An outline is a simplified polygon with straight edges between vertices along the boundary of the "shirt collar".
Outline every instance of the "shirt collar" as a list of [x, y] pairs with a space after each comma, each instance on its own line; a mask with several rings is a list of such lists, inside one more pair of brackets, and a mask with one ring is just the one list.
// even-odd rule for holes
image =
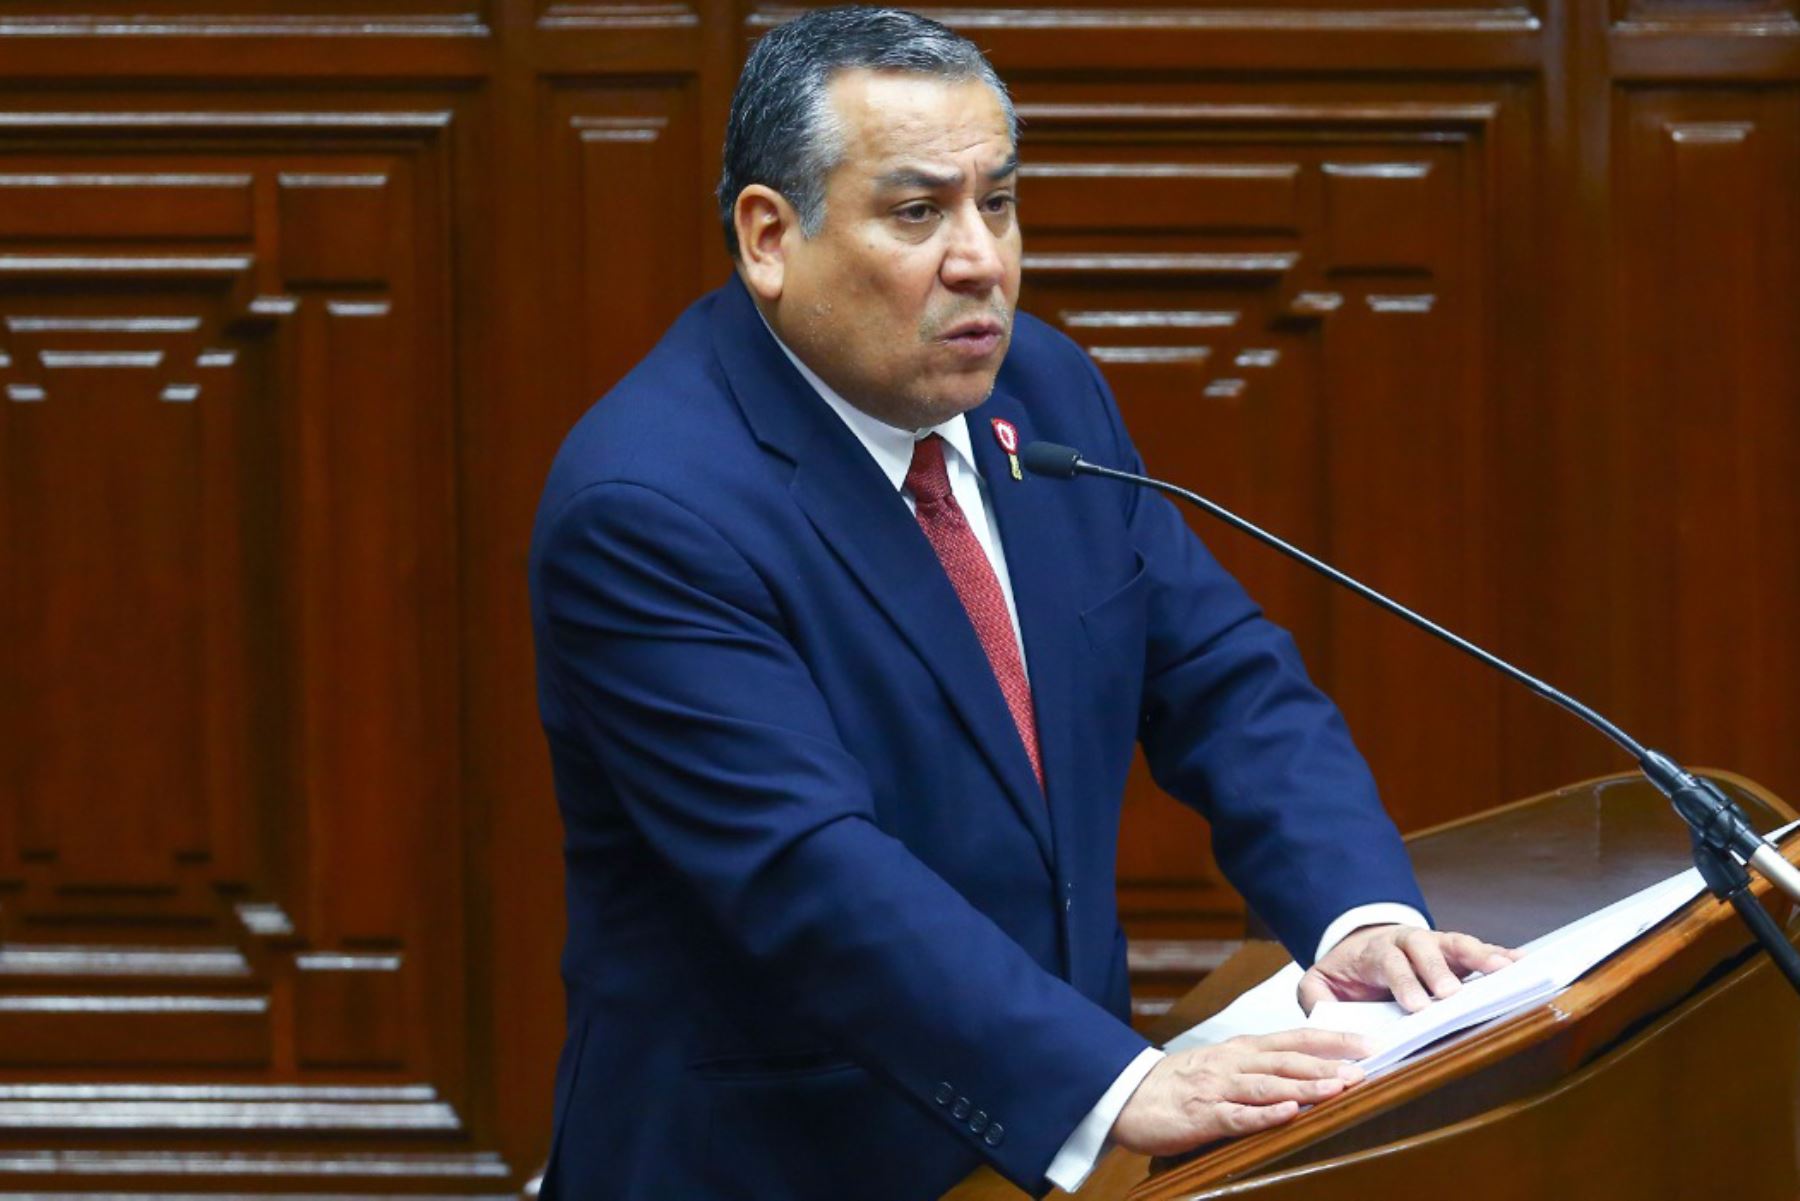
[[776, 344], [810, 386], [850, 429], [898, 491], [902, 489], [911, 463], [915, 443], [933, 434], [939, 434], [968, 471], [977, 472], [966, 418], [962, 413], [936, 426], [920, 430], [909, 430], [889, 425], [857, 408], [839, 395], [786, 345], [762, 317]]

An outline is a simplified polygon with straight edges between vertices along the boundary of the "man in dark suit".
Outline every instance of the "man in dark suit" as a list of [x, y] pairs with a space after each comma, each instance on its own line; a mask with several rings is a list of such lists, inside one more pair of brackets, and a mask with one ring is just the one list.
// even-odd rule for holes
[[1354, 1039], [1304, 1031], [1164, 1057], [1131, 1030], [1124, 940], [1115, 915], [1113, 870], [1121, 793], [1139, 741], [1161, 785], [1208, 816], [1222, 867], [1309, 971], [1301, 997], [1394, 995], [1413, 1008], [1505, 957], [1469, 937], [1431, 933], [1401, 845], [1334, 707], [1310, 685], [1294, 651], [1161, 498], [1107, 483], [1058, 484], [1021, 478], [1007, 452], [1017, 442], [1049, 438], [1126, 467], [1139, 462], [1104, 382], [1077, 346], [1015, 308], [1020, 273], [1015, 122], [1005, 91], [974, 47], [938, 24], [889, 9], [813, 12], [767, 35], [751, 56], [733, 104], [720, 202], [738, 277], [698, 303], [568, 437], [545, 489], [531, 561], [541, 704], [567, 836], [569, 1022], [546, 1195], [576, 1198], [932, 1198], [984, 1160], [1027, 1189], [1078, 1185], [1107, 1141], [1158, 1154], [1274, 1124], [1354, 1083]]

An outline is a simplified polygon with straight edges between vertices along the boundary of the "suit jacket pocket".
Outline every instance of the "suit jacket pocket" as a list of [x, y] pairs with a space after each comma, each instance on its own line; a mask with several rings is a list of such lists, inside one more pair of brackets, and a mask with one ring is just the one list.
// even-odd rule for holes
[[1105, 654], [1136, 650], [1141, 652], [1147, 618], [1148, 574], [1142, 556], [1133, 552], [1134, 571], [1124, 584], [1101, 600], [1080, 613], [1080, 620], [1092, 648]]

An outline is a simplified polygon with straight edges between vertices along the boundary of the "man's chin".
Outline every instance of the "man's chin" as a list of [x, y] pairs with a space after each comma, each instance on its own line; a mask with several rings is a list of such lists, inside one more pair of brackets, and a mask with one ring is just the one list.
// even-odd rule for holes
[[956, 387], [940, 391], [918, 402], [919, 429], [941, 424], [980, 406], [992, 395], [995, 381], [991, 374], [978, 381], [959, 380]]
[[993, 392], [997, 371], [990, 370], [979, 373], [958, 373], [949, 377], [938, 377], [901, 395], [886, 398], [865, 395], [861, 403], [853, 396], [847, 396], [856, 407], [890, 425], [915, 430], [934, 427], [976, 408], [985, 402]]

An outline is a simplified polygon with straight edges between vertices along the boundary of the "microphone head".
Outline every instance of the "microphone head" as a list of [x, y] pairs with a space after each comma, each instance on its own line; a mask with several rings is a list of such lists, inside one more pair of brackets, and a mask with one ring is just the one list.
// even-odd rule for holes
[[1081, 461], [1080, 452], [1070, 447], [1042, 441], [1035, 441], [1025, 445], [1020, 452], [1020, 459], [1024, 467], [1033, 474], [1052, 478], [1069, 479], [1077, 475], [1077, 466]]

